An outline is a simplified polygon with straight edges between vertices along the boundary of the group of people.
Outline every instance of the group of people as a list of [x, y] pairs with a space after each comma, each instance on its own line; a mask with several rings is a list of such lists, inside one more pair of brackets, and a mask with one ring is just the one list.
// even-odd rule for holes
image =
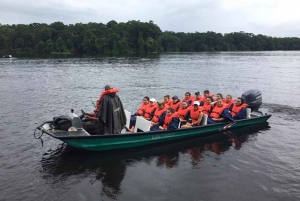
[[[209, 90], [205, 90], [203, 96], [197, 91], [193, 97], [190, 92], [186, 92], [184, 97], [180, 100], [175, 94], [171, 99], [169, 95], [165, 95], [163, 100], [157, 101], [153, 98], [145, 96], [142, 103], [136, 113], [130, 117], [130, 126], [126, 129], [131, 132], [134, 131], [137, 115], [147, 120], [151, 121], [151, 126], [150, 131], [163, 130], [174, 130], [180, 128], [188, 128], [198, 126], [200, 126], [204, 114], [208, 115], [207, 122], [209, 124], [213, 124], [226, 121], [233, 121], [247, 118], [246, 109], [247, 106], [240, 97], [233, 99], [231, 95], [228, 95], [224, 98], [221, 93], [216, 94], [214, 99], [214, 94], [210, 94]], [[96, 104], [95, 110], [91, 113], [83, 113], [86, 120], [83, 125], [84, 129], [91, 134], [120, 134], [126, 123], [126, 117], [122, 103], [119, 97], [116, 93], [120, 91], [118, 88], [114, 88], [109, 85], [106, 85]]]
[[179, 128], [187, 128], [196, 126], [200, 126], [204, 114], [208, 115], [207, 122], [209, 124], [213, 124], [226, 121], [233, 121], [241, 119], [246, 119], [247, 116], [246, 111], [247, 106], [240, 97], [233, 99], [231, 95], [228, 95], [224, 98], [221, 93], [216, 94], [214, 99], [214, 94], [210, 94], [209, 90], [205, 90], [203, 96], [197, 91], [193, 97], [190, 92], [186, 92], [184, 98], [180, 99], [175, 95], [171, 99], [169, 95], [165, 95], [163, 100], [157, 101], [153, 98], [149, 99], [148, 95], [143, 98], [143, 102], [135, 114], [131, 116], [130, 121], [129, 131], [133, 132], [135, 127], [136, 117], [139, 116], [144, 118], [152, 122], [150, 130], [152, 131], [159, 130], [173, 130]]

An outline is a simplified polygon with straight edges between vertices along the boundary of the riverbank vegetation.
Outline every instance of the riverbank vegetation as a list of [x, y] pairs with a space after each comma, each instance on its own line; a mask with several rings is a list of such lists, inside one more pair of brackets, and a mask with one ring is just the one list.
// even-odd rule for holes
[[193, 52], [216, 51], [259, 51], [282, 50], [300, 50], [300, 38], [293, 37], [280, 38], [261, 35], [256, 35], [252, 33], [236, 32], [225, 34], [212, 32], [200, 33], [199, 32], [193, 33], [174, 32], [168, 31], [162, 32], [160, 28], [152, 21], [148, 22], [132, 21], [118, 23], [115, 21], [111, 21], [106, 24], [100, 23], [89, 23], [87, 24], [79, 23], [67, 25], [61, 22], [55, 22], [50, 24], [38, 23], [34, 23], [27, 25], [22, 24], [4, 25], [0, 25], [0, 48], [1, 52], [9, 53], [13, 52], [28, 53], [77, 54], [106, 54], [110, 55], [125, 54], [143, 54], [165, 52]]

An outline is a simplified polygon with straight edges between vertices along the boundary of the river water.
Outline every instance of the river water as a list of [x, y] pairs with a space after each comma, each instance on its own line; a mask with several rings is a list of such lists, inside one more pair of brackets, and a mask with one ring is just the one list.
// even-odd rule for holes
[[[0, 200], [113, 200], [258, 200], [300, 200], [300, 152], [299, 147], [300, 113], [300, 52], [251, 52], [168, 54], [147, 58], [104, 58], [100, 57], [78, 58], [63, 57], [59, 58], [41, 58], [21, 57], [0, 60], [0, 93], [1, 97], [0, 146]], [[43, 147], [40, 140], [34, 139], [33, 131], [39, 124], [58, 115], [68, 114], [72, 107], [78, 114], [81, 109], [93, 111], [91, 100], [96, 101], [105, 84], [110, 84], [121, 89], [119, 95], [126, 109], [134, 113], [145, 95], [160, 100], [167, 94], [182, 97], [186, 91], [194, 92], [208, 89], [213, 93], [232, 94], [234, 98], [240, 96], [245, 90], [256, 89], [261, 91], [263, 98], [262, 112], [273, 114], [268, 123], [224, 133], [216, 133], [210, 136], [163, 145], [109, 152], [92, 152], [82, 151], [68, 146], [59, 141], [43, 135]]]

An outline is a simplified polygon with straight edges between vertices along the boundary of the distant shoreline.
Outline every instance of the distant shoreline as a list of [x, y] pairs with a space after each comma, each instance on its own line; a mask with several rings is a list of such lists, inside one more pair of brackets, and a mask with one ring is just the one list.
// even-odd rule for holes
[[22, 24], [12, 25], [0, 25], [0, 49], [2, 54], [27, 53], [37, 53], [58, 55], [75, 54], [96, 54], [113, 56], [124, 55], [147, 55], [151, 53], [173, 52], [206, 52], [251, 51], [300, 50], [300, 38], [294, 37], [289, 37], [283, 38], [266, 36], [259, 34], [247, 33], [242, 31], [223, 34], [210, 31], [203, 33], [196, 32], [190, 33], [166, 31], [162, 32], [160, 28], [152, 21], [146, 22], [134, 21], [122, 22], [111, 21], [106, 24], [100, 23], [90, 23], [86, 24], [80, 23], [66, 25], [61, 22], [55, 22], [50, 24], [38, 23], [34, 23], [27, 25]]

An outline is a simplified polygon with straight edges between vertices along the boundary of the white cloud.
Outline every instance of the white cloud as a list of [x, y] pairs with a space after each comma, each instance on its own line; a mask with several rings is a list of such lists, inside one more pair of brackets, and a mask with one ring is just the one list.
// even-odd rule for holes
[[74, 24], [79, 22], [86, 23], [91, 22], [106, 23], [111, 20], [115, 20], [118, 22], [125, 22], [132, 20], [148, 21], [153, 20], [163, 31], [166, 30], [178, 32], [201, 32], [212, 31], [226, 33], [237, 31], [241, 31], [274, 36], [300, 36], [298, 25], [300, 21], [300, 13], [298, 9], [300, 5], [300, 1], [294, 0], [212, 0], [171, 0], [154, 0], [150, 1], [134, 0], [130, 1], [112, 0], [87, 0], [83, 1], [59, 0], [14, 0], [6, 1], [0, 1], [0, 23], [5, 24], [28, 24], [33, 22], [50, 23], [57, 21], [61, 21], [67, 24]]

